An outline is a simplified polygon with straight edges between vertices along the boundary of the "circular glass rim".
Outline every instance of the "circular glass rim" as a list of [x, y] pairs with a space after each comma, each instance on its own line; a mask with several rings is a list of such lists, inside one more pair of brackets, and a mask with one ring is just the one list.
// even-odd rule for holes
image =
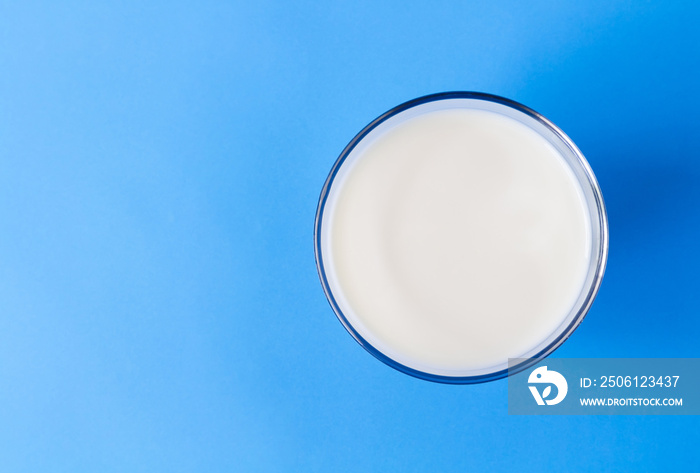
[[[427, 95], [403, 103], [389, 110], [364, 127], [348, 144], [334, 163], [321, 191], [315, 218], [314, 233], [314, 250], [318, 274], [328, 302], [339, 320], [352, 337], [368, 352], [387, 365], [401, 372], [420, 379], [447, 384], [475, 384], [498, 380], [527, 369], [548, 356], [564, 343], [583, 320], [588, 312], [599, 289], [607, 262], [608, 246], [608, 230], [607, 215], [600, 187], [586, 159], [570, 138], [558, 127], [539, 113], [517, 102], [495, 95], [478, 92], [455, 91]], [[335, 178], [348, 157], [359, 143], [375, 128], [392, 117], [412, 108], [428, 103], [451, 99], [469, 99], [496, 103], [516, 110], [535, 120], [552, 132], [576, 159], [584, 174], [592, 192], [597, 215], [590, 215], [591, 223], [597, 217], [599, 231], [597, 247], [592, 248], [591, 256], [596, 262], [590, 287], [572, 320], [558, 335], [554, 340], [534, 355], [507, 368], [489, 373], [472, 376], [448, 376], [421, 371], [405, 365], [386, 355], [370, 343], [356, 330], [343, 313], [329, 284], [324, 263], [322, 247], [322, 232], [323, 216], [329, 194]], [[581, 186], [581, 179], [577, 177]]]

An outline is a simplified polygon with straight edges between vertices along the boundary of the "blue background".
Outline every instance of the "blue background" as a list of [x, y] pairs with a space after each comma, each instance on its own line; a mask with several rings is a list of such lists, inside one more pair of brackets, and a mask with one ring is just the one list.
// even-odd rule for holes
[[700, 422], [697, 417], [508, 417], [506, 380], [471, 387], [433, 384], [395, 372], [362, 350], [337, 321], [322, 293], [315, 268], [312, 237], [314, 213], [324, 178], [343, 147], [365, 124], [395, 105], [423, 94], [449, 90], [475, 90], [502, 95], [528, 105], [554, 121], [580, 146], [600, 180], [610, 219], [610, 263], [598, 298], [582, 326], [555, 354], [564, 357], [700, 357], [700, 247], [700, 91], [700, 8], [691, 1], [505, 2], [290, 2], [263, 0], [259, 2], [0, 2], [0, 466], [3, 472], [436, 471], [658, 471], [697, 469]]

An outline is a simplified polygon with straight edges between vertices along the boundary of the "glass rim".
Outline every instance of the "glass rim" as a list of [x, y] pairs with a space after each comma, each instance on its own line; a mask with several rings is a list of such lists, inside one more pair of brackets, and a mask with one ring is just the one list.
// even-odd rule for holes
[[[365, 350], [387, 365], [401, 372], [420, 379], [447, 384], [475, 384], [498, 380], [527, 369], [548, 356], [563, 344], [581, 323], [587, 314], [598, 292], [606, 268], [609, 242], [607, 214], [600, 187], [589, 164], [581, 152], [569, 137], [558, 127], [542, 115], [528, 107], [512, 100], [488, 93], [463, 91], [454, 91], [426, 95], [403, 103], [389, 110], [375, 119], [363, 128], [347, 145], [336, 160], [326, 179], [320, 195], [314, 222], [314, 249], [317, 271], [326, 297], [336, 316], [348, 332]], [[591, 224], [596, 218], [599, 230], [597, 247], [591, 249], [591, 256], [596, 263], [592, 272], [593, 278], [586, 294], [576, 313], [567, 326], [549, 343], [535, 354], [512, 366], [489, 373], [470, 376], [451, 376], [426, 372], [405, 365], [391, 358], [366, 340], [355, 328], [346, 317], [339, 305], [330, 286], [324, 264], [322, 245], [322, 229], [324, 212], [331, 188], [339, 171], [356, 146], [375, 128], [389, 119], [403, 112], [423, 104], [453, 99], [468, 99], [495, 103], [518, 111], [537, 121], [555, 135], [557, 139], [571, 151], [584, 174], [593, 196], [593, 205], [596, 210], [596, 215], [590, 215]], [[584, 184], [579, 176], [575, 175], [578, 185]], [[582, 292], [587, 288], [583, 285]]]

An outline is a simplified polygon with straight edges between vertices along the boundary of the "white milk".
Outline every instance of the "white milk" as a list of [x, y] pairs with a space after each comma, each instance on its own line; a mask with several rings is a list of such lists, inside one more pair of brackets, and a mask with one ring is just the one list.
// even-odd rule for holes
[[392, 126], [358, 146], [335, 180], [324, 215], [324, 258], [330, 286], [344, 315], [361, 336], [381, 352], [400, 363], [417, 370], [445, 376], [485, 373], [504, 368], [508, 358], [522, 357], [558, 331], [581, 293], [589, 266], [591, 250], [590, 219], [582, 192], [569, 166], [551, 144], [532, 129], [509, 117], [483, 110], [450, 109], [426, 112]]

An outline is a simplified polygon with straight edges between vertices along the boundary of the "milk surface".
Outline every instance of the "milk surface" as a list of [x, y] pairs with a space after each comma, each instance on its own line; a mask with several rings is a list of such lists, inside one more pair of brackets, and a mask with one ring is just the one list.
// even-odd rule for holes
[[511, 118], [485, 110], [450, 109], [419, 114], [367, 140], [348, 161], [333, 185], [325, 216], [326, 271], [344, 315], [362, 337], [387, 356], [416, 370], [450, 376], [502, 368], [509, 358], [521, 357], [559, 330], [583, 288], [591, 253], [590, 218], [580, 186], [566, 162], [554, 147], [535, 131]]

